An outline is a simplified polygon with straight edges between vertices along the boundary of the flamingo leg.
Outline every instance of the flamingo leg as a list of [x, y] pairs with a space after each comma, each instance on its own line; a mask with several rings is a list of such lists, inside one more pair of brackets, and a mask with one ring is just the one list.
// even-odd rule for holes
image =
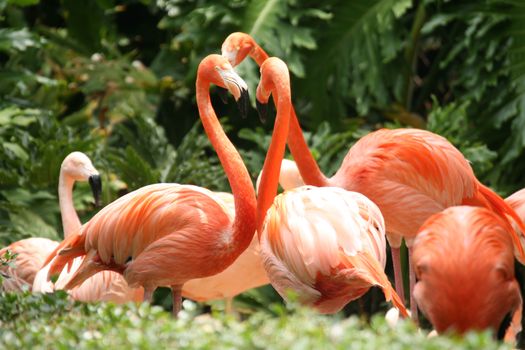
[[415, 299], [413, 295], [413, 290], [416, 283], [416, 280], [415, 271], [412, 266], [412, 252], [413, 254], [412, 248], [408, 247], [409, 257], [409, 266], [410, 294], [410, 307], [412, 318], [412, 319], [416, 324], [417, 326], [418, 322], [418, 313], [417, 304]]
[[225, 313], [228, 314], [232, 314], [234, 310], [233, 307], [233, 298], [231, 297], [225, 299]]
[[172, 285], [171, 287], [172, 291], [173, 305], [173, 315], [175, 318], [179, 315], [178, 314], [181, 309], [182, 297], [181, 293], [182, 291], [182, 285]]
[[154, 289], [150, 288], [148, 288], [144, 287], [144, 302], [147, 302], [151, 304], [153, 300], [153, 295]]
[[396, 292], [399, 296], [404, 303], [405, 301], [403, 282], [403, 279], [401, 267], [400, 252], [400, 247], [396, 248], [391, 247], [392, 260], [393, 264], [395, 284], [395, 288]]

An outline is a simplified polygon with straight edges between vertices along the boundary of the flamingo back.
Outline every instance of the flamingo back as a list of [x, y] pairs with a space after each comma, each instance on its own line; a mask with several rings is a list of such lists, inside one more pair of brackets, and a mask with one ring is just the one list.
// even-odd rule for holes
[[[384, 268], [386, 260], [384, 222], [378, 207], [364, 196], [358, 193], [346, 191], [340, 188], [303, 186], [286, 192], [277, 196], [267, 214], [261, 237], [261, 248], [264, 264], [273, 286], [286, 299], [289, 288], [297, 293], [301, 302], [316, 306], [319, 311], [329, 313], [338, 311], [349, 301], [363, 294], [372, 285], [369, 278], [360, 278], [368, 272], [361, 268], [354, 269], [351, 263], [352, 258], [366, 255], [375, 261], [381, 272]], [[322, 294], [331, 294], [332, 289], [343, 290], [343, 286], [355, 290], [353, 295], [349, 289], [342, 293], [335, 293], [331, 299]], [[323, 305], [318, 303], [323, 300]]]
[[414, 289], [414, 295], [419, 307], [432, 323], [438, 332], [442, 332], [453, 329], [461, 333], [471, 330], [491, 328], [496, 331], [506, 314], [514, 312], [520, 304], [521, 298], [518, 285], [514, 277], [514, 267], [513, 244], [509, 234], [509, 226], [497, 215], [484, 208], [476, 207], [461, 206], [449, 208], [429, 218], [420, 229], [413, 247], [413, 263], [419, 280]]
[[160, 238], [189, 226], [196, 221], [206, 225], [221, 227], [227, 226], [230, 220], [227, 205], [211, 191], [196, 186], [173, 184], [156, 184], [143, 187], [122, 197], [102, 210], [82, 228], [81, 234], [86, 235], [86, 251], [95, 249], [103, 262], [109, 262], [113, 259], [116, 264], [125, 264], [128, 259], [136, 257], [149, 245]]
[[440, 211], [449, 206], [461, 204], [464, 198], [472, 197], [477, 189], [477, 181], [468, 162], [461, 153], [444, 138], [428, 131], [415, 129], [399, 129], [391, 130], [383, 129], [371, 133], [363, 137], [350, 149], [341, 166], [330, 182], [348, 190], [362, 193], [376, 203], [380, 208], [384, 216], [388, 233], [410, 237], [414, 236], [421, 225], [429, 216]]

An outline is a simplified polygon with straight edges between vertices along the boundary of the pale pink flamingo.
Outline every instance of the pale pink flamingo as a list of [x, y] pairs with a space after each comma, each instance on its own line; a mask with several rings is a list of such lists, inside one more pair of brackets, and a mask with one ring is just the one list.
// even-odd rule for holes
[[[93, 165], [88, 156], [81, 152], [72, 152], [63, 160], [60, 171], [58, 191], [59, 195], [59, 203], [64, 231], [64, 237], [67, 238], [80, 229], [81, 223], [73, 203], [73, 188], [76, 181], [88, 181], [93, 189], [95, 200], [98, 205], [101, 186], [99, 173]], [[104, 301], [109, 301], [117, 303], [124, 303], [130, 301], [140, 301], [143, 297], [143, 288], [130, 288], [122, 276], [112, 271], [103, 271], [96, 274], [77, 287], [68, 292], [71, 299], [85, 302]], [[49, 293], [62, 288], [80, 265], [83, 259], [79, 257], [74, 260], [70, 271], [63, 271], [55, 283], [47, 280], [50, 263], [43, 267], [37, 272], [32, 285], [32, 292]], [[47, 252], [52, 252], [56, 247]]]
[[386, 260], [386, 244], [383, 218], [377, 206], [361, 194], [334, 187], [319, 188], [310, 186], [303, 186], [276, 196], [280, 164], [284, 153], [290, 115], [291, 101], [289, 76], [286, 64], [278, 58], [273, 57], [266, 60], [261, 67], [261, 79], [257, 89], [257, 100], [266, 104], [271, 93], [278, 108], [272, 139], [263, 168], [258, 199], [257, 224], [265, 268], [272, 284], [285, 300], [290, 290], [297, 293], [301, 303], [315, 307], [320, 313], [333, 313], [338, 311], [350, 301], [359, 298], [372, 286], [378, 286], [383, 290], [387, 302], [391, 300], [405, 317], [407, 312], [402, 302], [393, 289], [384, 271]]
[[203, 59], [198, 68], [196, 87], [197, 103], [204, 128], [224, 168], [234, 195], [235, 215], [233, 221], [227, 206], [219, 196], [204, 188], [190, 185], [168, 184], [156, 184], [147, 186], [127, 194], [104, 208], [81, 228], [80, 232], [63, 241], [57, 250], [58, 254], [50, 269], [51, 274], [62, 269], [73, 257], [86, 255], [86, 258], [66, 288], [72, 288], [96, 272], [103, 270], [112, 270], [122, 273], [130, 286], [143, 286], [145, 290], [145, 299], [150, 300], [157, 286], [171, 286], [173, 293], [173, 310], [176, 315], [180, 309], [183, 285], [189, 280], [214, 275], [226, 269], [251, 243], [255, 229], [256, 202], [253, 184], [240, 156], [225, 134], [212, 107], [209, 94], [210, 83], [229, 90], [241, 105], [241, 112], [247, 107], [247, 86], [224, 58], [218, 55], [210, 55]]
[[430, 217], [420, 228], [413, 245], [413, 263], [418, 280], [415, 285], [413, 293], [420, 309], [427, 317], [438, 332], [454, 331], [462, 334], [468, 331], [490, 329], [497, 332], [506, 314], [514, 314], [511, 326], [509, 330], [511, 335], [515, 335], [521, 326], [520, 321], [522, 300], [519, 286], [514, 276], [514, 264], [513, 243], [510, 234], [513, 230], [509, 224], [499, 216], [485, 208], [465, 206], [449, 208]]
[[[334, 186], [361, 193], [378, 205], [385, 219], [387, 236], [391, 247], [395, 276], [395, 285], [400, 297], [404, 300], [400, 261], [400, 245], [404, 237], [410, 254], [412, 243], [419, 227], [430, 216], [450, 206], [465, 204], [486, 207], [503, 216], [510, 215], [524, 233], [525, 226], [516, 214], [498, 195], [477, 180], [469, 163], [457, 149], [444, 138], [428, 131], [414, 129], [378, 130], [363, 137], [350, 149], [339, 169], [333, 177], [328, 178], [321, 172], [304, 139], [293, 105], [290, 109], [291, 116], [288, 145], [306, 184], [317, 186]], [[269, 57], [264, 51], [247, 33], [232, 33], [222, 45], [222, 54], [234, 65], [239, 64], [248, 54], [260, 65]], [[525, 255], [515, 231], [512, 236], [520, 261], [525, 262]], [[417, 309], [410, 292], [412, 315], [417, 321]], [[409, 263], [411, 291], [415, 282], [415, 275]]]
[[46, 238], [34, 237], [17, 241], [12, 243], [8, 246], [0, 250], [0, 257], [3, 257], [8, 250], [12, 253], [18, 254], [13, 261], [14, 267], [8, 266], [0, 266], [0, 272], [4, 277], [1, 284], [1, 289], [8, 292], [21, 291], [25, 288], [31, 290], [36, 273], [41, 267], [47, 256], [58, 246], [58, 242]]
[[[71, 232], [80, 227], [80, 221], [73, 205], [73, 186], [75, 181], [88, 181], [92, 189], [96, 204], [98, 204], [101, 187], [100, 177], [98, 172], [93, 165], [90, 159], [84, 154], [80, 152], [71, 152], [63, 161], [60, 169], [58, 190], [59, 194], [59, 203], [62, 219], [63, 228], [65, 233]], [[21, 240], [13, 243], [0, 251], [0, 256], [4, 255], [5, 251], [9, 249], [12, 252], [18, 254], [14, 262], [16, 268], [5, 267], [1, 269], [3, 273], [9, 276], [3, 284], [3, 289], [11, 291], [20, 290], [20, 287], [26, 285], [29, 290], [34, 290], [33, 286], [37, 273], [41, 268], [44, 261], [49, 254], [57, 247], [59, 243], [45, 238], [34, 237]]]

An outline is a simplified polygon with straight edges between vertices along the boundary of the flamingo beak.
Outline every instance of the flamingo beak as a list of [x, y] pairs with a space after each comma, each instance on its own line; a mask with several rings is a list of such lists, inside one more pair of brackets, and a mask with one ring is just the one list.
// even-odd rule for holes
[[248, 90], [243, 90], [242, 89], [240, 98], [237, 100], [237, 104], [242, 118], [246, 119], [248, 113], [249, 105], [249, 95]]
[[100, 175], [96, 174], [98, 175], [91, 175], [89, 178], [89, 184], [92, 190], [93, 196], [95, 201], [95, 205], [99, 208], [101, 204], [100, 197], [102, 190], [102, 184]]
[[259, 117], [259, 118], [263, 124], [265, 124], [267, 119], [268, 113], [268, 103], [263, 103], [256, 99], [256, 106]]
[[222, 68], [218, 67], [216, 69], [219, 73], [227, 90], [232, 94], [237, 102], [238, 107], [240, 112], [243, 119], [245, 119], [247, 115], [249, 104], [249, 98], [248, 87], [246, 83], [233, 69], [228, 63], [227, 66]]
[[223, 103], [226, 104], [228, 103], [227, 97], [228, 93], [228, 90], [224, 88], [220, 87], [217, 87], [218, 90], [217, 91], [220, 98]]

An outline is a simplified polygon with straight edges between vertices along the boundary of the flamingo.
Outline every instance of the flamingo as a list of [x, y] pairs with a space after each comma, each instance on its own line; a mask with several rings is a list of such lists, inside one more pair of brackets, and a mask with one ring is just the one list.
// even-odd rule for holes
[[[84, 153], [78, 152], [72, 152], [63, 160], [60, 170], [58, 190], [59, 194], [59, 203], [62, 219], [62, 223], [65, 233], [71, 232], [80, 227], [80, 221], [73, 205], [73, 186], [75, 181], [86, 181], [90, 184], [96, 204], [98, 204], [101, 189], [101, 185], [99, 173], [95, 168], [90, 160]], [[8, 291], [16, 291], [21, 290], [22, 286], [26, 286], [30, 290], [35, 290], [33, 285], [39, 270], [47, 256], [57, 247], [58, 243], [47, 238], [33, 237], [14, 242], [0, 251], [0, 256], [3, 256], [7, 250], [17, 254], [15, 261], [16, 268], [4, 267], [1, 271], [9, 277], [3, 282], [3, 288]], [[37, 287], [35, 291], [40, 291]]]
[[[65, 239], [80, 229], [81, 223], [73, 204], [73, 189], [75, 181], [88, 181], [92, 186], [96, 204], [98, 204], [101, 185], [99, 173], [95, 168], [88, 156], [81, 152], [71, 152], [64, 160], [61, 165], [58, 190], [59, 194], [59, 202]], [[71, 299], [85, 302], [102, 301], [109, 301], [117, 303], [124, 303], [130, 301], [139, 302], [143, 297], [143, 288], [130, 288], [121, 275], [111, 271], [103, 271], [96, 274], [77, 287], [68, 292]], [[63, 287], [82, 262], [82, 258], [78, 257], [74, 261], [70, 272], [62, 271], [55, 284], [47, 280], [47, 275], [51, 264], [46, 265], [37, 272], [32, 285], [32, 292], [50, 293]], [[49, 254], [56, 248], [57, 244], [46, 253]], [[47, 255], [39, 262], [42, 263]]]
[[[209, 277], [194, 279], [185, 283], [182, 292], [182, 296], [194, 300], [203, 302], [212, 300], [226, 298], [226, 312], [232, 312], [232, 302], [234, 297], [250, 289], [258, 287], [270, 283], [261, 259], [258, 237], [255, 234], [247, 249], [227, 268], [218, 274]], [[296, 166], [295, 162], [283, 158], [281, 165], [279, 178], [279, 182], [284, 190], [287, 190], [304, 185]], [[230, 193], [220, 192], [215, 192], [227, 205], [233, 218], [234, 215], [234, 205], [233, 197]], [[258, 176], [256, 187], [258, 189], [262, 171]]]
[[73, 257], [85, 255], [85, 260], [65, 288], [71, 289], [98, 271], [111, 270], [122, 273], [130, 286], [143, 286], [145, 290], [144, 299], [151, 301], [152, 294], [157, 286], [170, 286], [173, 293], [173, 312], [176, 316], [180, 310], [182, 286], [189, 280], [214, 275], [226, 269], [251, 243], [255, 229], [256, 209], [255, 191], [248, 172], [239, 154], [225, 134], [212, 107], [209, 94], [210, 83], [229, 89], [240, 105], [241, 112], [247, 109], [247, 85], [235, 72], [226, 59], [219, 55], [210, 55], [203, 59], [199, 65], [196, 84], [197, 104], [204, 128], [226, 172], [234, 196], [235, 216], [233, 220], [227, 205], [218, 195], [204, 188], [191, 185], [171, 184], [155, 184], [146, 186], [125, 195], [104, 208], [70, 238], [64, 240], [55, 251], [56, 258], [51, 267], [50, 274], [60, 271]]
[[14, 258], [14, 267], [8, 266], [0, 266], [0, 272], [4, 278], [1, 284], [2, 290], [10, 292], [21, 291], [26, 288], [31, 289], [37, 272], [48, 255], [58, 246], [58, 242], [46, 238], [36, 237], [32, 237], [14, 242], [0, 250], [0, 257], [3, 257], [7, 251], [18, 255]]
[[387, 301], [391, 300], [405, 317], [407, 312], [402, 302], [393, 289], [384, 272], [386, 260], [386, 244], [383, 218], [377, 206], [361, 194], [334, 187], [324, 187], [302, 186], [276, 196], [280, 162], [284, 154], [291, 104], [289, 74], [286, 64], [280, 59], [273, 57], [266, 60], [261, 66], [261, 78], [257, 90], [257, 100], [266, 104], [271, 93], [277, 106], [277, 115], [271, 142], [263, 168], [257, 205], [257, 225], [265, 268], [272, 284], [285, 300], [289, 290], [296, 292], [301, 303], [314, 307], [321, 313], [335, 313], [352, 300], [359, 298], [372, 286], [379, 286], [383, 291]]
[[[288, 141], [288, 145], [303, 179], [306, 184], [317, 186], [334, 186], [361, 193], [378, 205], [385, 219], [387, 238], [391, 248], [394, 268], [395, 286], [400, 298], [404, 300], [400, 258], [400, 248], [403, 237], [411, 256], [411, 246], [419, 228], [428, 217], [448, 207], [461, 204], [487, 207], [503, 216], [508, 213], [524, 233], [525, 227], [515, 212], [495, 193], [477, 180], [469, 163], [457, 149], [444, 138], [429, 131], [408, 128], [392, 130], [383, 129], [372, 132], [360, 139], [348, 152], [336, 174], [329, 179], [321, 172], [304, 139], [296, 114], [292, 105]], [[260, 66], [269, 56], [248, 34], [236, 32], [229, 35], [222, 46], [222, 55], [227, 57], [233, 66], [239, 64], [249, 54]], [[525, 254], [517, 233], [511, 232], [520, 262], [525, 262]], [[409, 263], [410, 291], [412, 291], [415, 281], [415, 273]], [[414, 320], [417, 321], [417, 308], [410, 292], [411, 309]]]
[[[438, 333], [453, 331], [462, 334], [470, 330], [492, 329], [496, 333], [506, 314], [521, 314], [522, 301], [519, 286], [514, 276], [513, 242], [509, 234], [512, 230], [511, 226], [499, 216], [485, 208], [466, 206], [458, 206], [449, 208], [430, 217], [420, 228], [413, 245], [413, 262], [418, 280], [414, 288], [413, 294], [422, 313], [426, 315]], [[514, 316], [513, 321], [519, 327], [519, 321]]]

